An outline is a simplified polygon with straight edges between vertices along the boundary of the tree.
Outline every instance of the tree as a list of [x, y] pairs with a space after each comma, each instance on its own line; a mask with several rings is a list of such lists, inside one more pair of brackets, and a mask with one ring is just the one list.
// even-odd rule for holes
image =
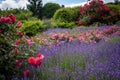
[[54, 17], [53, 16], [56, 11], [56, 10], [60, 8], [60, 5], [55, 3], [46, 3], [43, 8], [43, 12], [45, 17], [48, 18]]
[[42, 19], [42, 0], [28, 0], [29, 3], [31, 3], [27, 5], [28, 10], [30, 10], [33, 14], [33, 16], [35, 16], [39, 18], [40, 19]]
[[115, 4], [118, 4], [119, 2], [119, 0], [114, 0]]

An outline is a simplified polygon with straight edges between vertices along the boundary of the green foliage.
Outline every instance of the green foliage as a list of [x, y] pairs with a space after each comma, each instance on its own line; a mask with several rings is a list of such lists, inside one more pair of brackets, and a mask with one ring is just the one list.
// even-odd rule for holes
[[38, 19], [32, 16], [32, 12], [28, 11], [29, 10], [19, 9], [11, 9], [9, 10], [4, 10], [0, 11], [0, 17], [3, 16], [7, 16], [12, 13], [15, 15], [18, 21], [21, 20], [19, 21], [28, 20], [33, 20]]
[[107, 4], [109, 5], [105, 5], [107, 6], [112, 10], [117, 10], [119, 13], [120, 15], [120, 5], [111, 4]]
[[72, 22], [73, 21], [72, 18], [73, 13], [72, 9], [68, 8], [64, 8], [57, 10], [54, 16], [53, 15], [53, 20], [56, 21], [57, 20], [65, 22]]
[[47, 18], [52, 18], [57, 9], [61, 8], [60, 7], [60, 5], [55, 3], [46, 3], [43, 8], [43, 16]]
[[76, 22], [77, 18], [79, 17], [80, 13], [79, 14], [81, 6], [79, 6], [71, 8], [73, 11], [74, 12], [72, 16], [70, 17], [72, 17], [74, 22]]
[[32, 36], [36, 35], [36, 34], [41, 32], [45, 30], [46, 30], [46, 28], [42, 21], [38, 20], [34, 21], [24, 21], [23, 26], [24, 27], [19, 28], [27, 34], [25, 35]]
[[63, 28], [68, 27], [66, 28], [70, 27], [71, 29], [74, 24], [75, 26], [75, 22], [77, 18], [79, 15], [79, 11], [80, 7], [76, 7], [74, 8], [64, 8], [58, 9], [55, 13], [53, 17], [53, 22], [52, 23], [54, 27], [61, 27]]
[[33, 16], [35, 16], [39, 18], [40, 19], [42, 19], [42, 0], [28, 0], [29, 3], [31, 3], [27, 5], [28, 10], [30, 10], [33, 14]]
[[118, 17], [118, 21], [115, 22], [118, 24], [120, 24], [120, 20], [119, 22], [120, 18], [120, 5], [118, 4], [119, 5], [111, 4], [109, 4], [105, 6], [108, 6], [111, 10], [118, 11], [118, 14], [119, 12], [117, 19]]

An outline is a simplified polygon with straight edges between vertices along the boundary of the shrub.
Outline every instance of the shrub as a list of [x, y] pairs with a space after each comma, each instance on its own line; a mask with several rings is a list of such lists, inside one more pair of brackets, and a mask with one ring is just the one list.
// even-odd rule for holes
[[92, 24], [96, 22], [108, 24], [114, 24], [118, 19], [118, 15], [119, 17], [118, 12], [119, 11], [113, 10], [110, 9], [110, 8], [103, 4], [103, 1], [99, 0], [88, 0], [87, 4], [84, 5], [80, 10], [80, 17], [78, 19], [78, 23], [77, 21], [78, 25], [87, 25]]
[[62, 22], [62, 21], [65, 22], [71, 22], [72, 20], [72, 16], [71, 18], [73, 11], [70, 9], [62, 8], [58, 10], [57, 10], [53, 17], [54, 22], [55, 21], [58, 20]]
[[[63, 27], [61, 28], [70, 27], [71, 28], [74, 23], [75, 26], [75, 22], [77, 18], [79, 15], [79, 8], [81, 7], [77, 7], [73, 8], [62, 8], [56, 11], [53, 17], [53, 22], [52, 23], [54, 27]], [[69, 25], [69, 23], [70, 23], [70, 24]]]
[[25, 32], [25, 34], [29, 36], [33, 36], [37, 34], [38, 33], [42, 32], [42, 31], [46, 30], [46, 28], [42, 21], [38, 20], [34, 21], [24, 21], [23, 26], [22, 28], [21, 26], [21, 30]]

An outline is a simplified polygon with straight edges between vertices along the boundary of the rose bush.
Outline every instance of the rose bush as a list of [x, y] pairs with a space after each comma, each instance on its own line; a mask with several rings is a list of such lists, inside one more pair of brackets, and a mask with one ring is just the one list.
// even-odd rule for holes
[[[22, 27], [22, 23], [20, 21], [16, 22], [16, 17], [12, 14], [6, 17], [0, 17], [0, 78], [1, 80], [3, 76], [5, 79], [6, 80], [12, 80], [13, 77], [21, 77], [21, 75], [23, 75], [27, 77], [30, 75], [30, 70], [28, 69], [29, 63], [27, 62], [28, 58], [35, 55], [37, 45], [35, 44], [34, 40], [32, 40], [25, 35], [24, 36], [24, 32], [20, 31], [20, 29], [18, 28]], [[38, 61], [36, 62], [40, 64], [38, 65], [41, 65], [43, 58], [41, 61], [41, 57], [37, 57], [36, 61]], [[45, 57], [42, 55], [41, 53], [42, 57]]]
[[112, 24], [116, 22], [117, 20], [118, 22], [118, 18], [119, 14], [118, 11], [114, 10], [112, 10], [106, 6], [103, 2], [103, 0], [88, 0], [86, 4], [80, 9], [80, 15], [77, 22], [79, 26], [80, 25], [85, 25], [94, 24], [92, 23], [97, 22], [107, 24]]

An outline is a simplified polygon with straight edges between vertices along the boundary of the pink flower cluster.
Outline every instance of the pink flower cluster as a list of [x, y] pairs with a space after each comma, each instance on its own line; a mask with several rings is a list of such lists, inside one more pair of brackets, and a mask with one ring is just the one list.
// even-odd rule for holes
[[73, 37], [68, 34], [68, 32], [64, 33], [52, 33], [52, 35], [51, 39], [58, 41], [57, 42], [57, 43], [61, 41], [72, 41], [73, 39]]
[[27, 44], [30, 45], [34, 44], [35, 42], [34, 41], [29, 39], [28, 41], [27, 39]]
[[103, 39], [106, 41], [110, 40], [109, 36], [107, 35], [115, 34], [120, 35], [120, 27], [116, 26], [112, 26], [108, 28], [103, 30], [104, 31], [100, 31], [97, 29], [93, 30], [89, 30], [89, 31], [78, 34], [73, 35], [72, 33], [72, 35], [67, 32], [65, 33], [52, 33], [51, 38], [53, 41], [54, 39], [56, 43], [58, 43], [62, 41], [63, 42], [69, 41], [70, 42], [76, 40], [80, 41], [81, 42], [86, 42], [86, 43], [90, 42], [91, 44], [91, 42], [95, 43], [98, 42]]
[[114, 33], [120, 35], [120, 27], [116, 26], [112, 26], [107, 29], [104, 29], [103, 32], [103, 34], [108, 35], [110, 35]]
[[[11, 14], [9, 16], [5, 17], [0, 17], [0, 25], [5, 24], [12, 24], [16, 23], [16, 19], [15, 15]], [[17, 29], [18, 28], [22, 27], [22, 22], [18, 21], [16, 25]], [[1, 25], [0, 32], [1, 35], [4, 31], [4, 27], [3, 29]], [[21, 30], [20, 32], [19, 30], [18, 35], [20, 35], [21, 37], [22, 33]], [[7, 27], [6, 26], [6, 28], [7, 28]]]
[[97, 42], [103, 38], [105, 37], [103, 36], [102, 32], [98, 31], [98, 29], [95, 30], [90, 30], [87, 32], [82, 33], [78, 35], [78, 40], [81, 42], [92, 42], [96, 43]]

